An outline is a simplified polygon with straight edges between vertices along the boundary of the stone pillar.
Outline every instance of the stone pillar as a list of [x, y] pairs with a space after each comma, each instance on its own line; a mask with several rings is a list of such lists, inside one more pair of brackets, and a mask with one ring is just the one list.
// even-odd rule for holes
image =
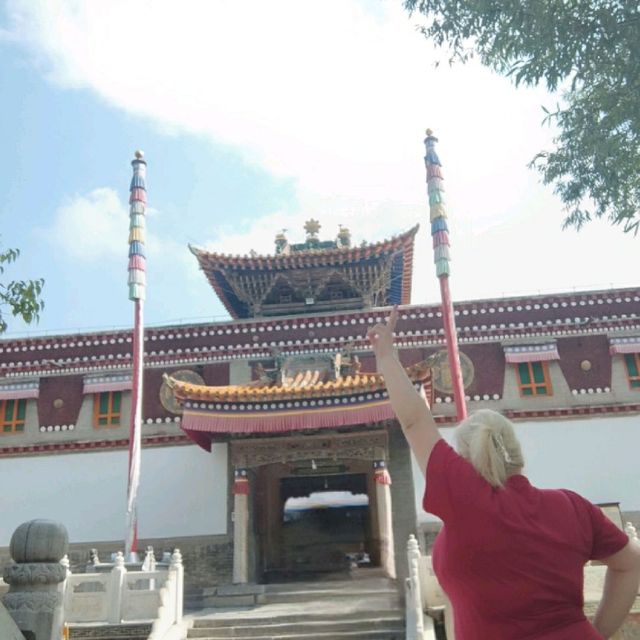
[[234, 498], [234, 516], [233, 527], [234, 539], [233, 562], [233, 583], [248, 583], [248, 513], [249, 481], [247, 475], [247, 470], [243, 468], [237, 468], [235, 471], [235, 477], [233, 490]]
[[408, 559], [409, 576], [406, 580], [405, 588], [406, 624], [406, 640], [423, 640], [425, 636], [424, 616], [422, 602], [422, 596], [419, 572], [420, 552], [417, 541], [413, 533], [409, 538], [407, 545], [407, 561]]
[[179, 549], [175, 549], [171, 556], [169, 571], [175, 572], [176, 590], [175, 615], [175, 623], [181, 623], [183, 618], [184, 581], [184, 572], [182, 560], [182, 556]]
[[122, 600], [123, 588], [127, 570], [125, 566], [125, 560], [122, 552], [118, 551], [116, 554], [113, 568], [110, 573], [110, 579], [107, 591], [110, 596], [109, 600], [107, 617], [110, 624], [120, 624], [122, 620]]
[[66, 579], [67, 568], [60, 563], [68, 548], [68, 535], [65, 527], [61, 524], [47, 520], [33, 520], [19, 526], [13, 534], [10, 544], [10, 553], [15, 563], [5, 567], [3, 577], [10, 586], [8, 593], [3, 597], [3, 603], [25, 637], [30, 640], [58, 640], [62, 633], [61, 622], [62, 594], [57, 586]]
[[396, 578], [396, 573], [394, 543], [392, 520], [391, 492], [390, 491], [391, 479], [384, 460], [380, 459], [374, 461], [373, 465], [374, 469], [374, 478], [376, 486], [376, 493], [378, 520], [380, 547], [380, 556], [381, 566], [386, 574], [391, 578]]

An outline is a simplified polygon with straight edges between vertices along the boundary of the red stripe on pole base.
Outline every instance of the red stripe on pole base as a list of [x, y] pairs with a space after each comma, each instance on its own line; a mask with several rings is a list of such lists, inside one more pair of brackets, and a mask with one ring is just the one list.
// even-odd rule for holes
[[391, 485], [391, 478], [386, 468], [384, 469], [379, 469], [374, 472], [374, 479], [377, 484], [387, 485]]
[[239, 478], [234, 481], [233, 494], [236, 495], [249, 495], [249, 481], [245, 478]]

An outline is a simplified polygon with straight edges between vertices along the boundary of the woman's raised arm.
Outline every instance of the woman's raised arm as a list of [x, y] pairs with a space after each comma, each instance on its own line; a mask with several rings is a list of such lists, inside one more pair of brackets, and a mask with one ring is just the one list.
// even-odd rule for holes
[[398, 359], [393, 343], [393, 335], [398, 315], [397, 307], [394, 307], [386, 323], [374, 325], [367, 333], [376, 357], [378, 370], [384, 377], [392, 407], [401, 425], [406, 438], [424, 476], [429, 457], [434, 446], [441, 437], [432, 415], [426, 399], [417, 392]]

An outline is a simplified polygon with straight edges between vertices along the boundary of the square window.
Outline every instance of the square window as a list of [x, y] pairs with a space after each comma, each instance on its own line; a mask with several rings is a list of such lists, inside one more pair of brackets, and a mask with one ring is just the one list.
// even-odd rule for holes
[[536, 361], [532, 362], [518, 363], [517, 371], [520, 394], [523, 397], [548, 396], [553, 395], [552, 387], [548, 370], [548, 365], [546, 361]]
[[118, 391], [104, 392], [94, 394], [94, 428], [119, 426], [121, 418], [121, 400], [122, 392]]
[[1, 401], [0, 408], [0, 416], [2, 420], [0, 433], [5, 434], [12, 434], [24, 431], [26, 416], [26, 407], [27, 399], [12, 400]]
[[630, 388], [640, 390], [640, 352], [635, 354], [625, 354], [624, 357]]

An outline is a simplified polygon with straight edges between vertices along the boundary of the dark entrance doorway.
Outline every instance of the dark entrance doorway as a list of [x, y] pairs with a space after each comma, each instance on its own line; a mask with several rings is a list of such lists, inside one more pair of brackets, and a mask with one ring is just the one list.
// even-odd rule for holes
[[362, 474], [300, 477], [281, 478], [281, 498], [284, 502], [282, 516], [281, 541], [283, 566], [291, 571], [320, 572], [343, 571], [349, 569], [352, 563], [365, 562], [368, 555], [365, 549], [368, 537], [369, 521], [369, 499], [367, 494], [366, 477]]
[[284, 465], [273, 465], [262, 474], [264, 495], [260, 501], [257, 534], [260, 550], [264, 582], [330, 578], [339, 574], [344, 575], [356, 567], [369, 567], [379, 563], [379, 546], [374, 538], [372, 526], [375, 504], [370, 504], [370, 496], [375, 495], [370, 469], [359, 469], [357, 464], [346, 473], [334, 469], [308, 468], [298, 475], [289, 475], [291, 468], [286, 469]]

